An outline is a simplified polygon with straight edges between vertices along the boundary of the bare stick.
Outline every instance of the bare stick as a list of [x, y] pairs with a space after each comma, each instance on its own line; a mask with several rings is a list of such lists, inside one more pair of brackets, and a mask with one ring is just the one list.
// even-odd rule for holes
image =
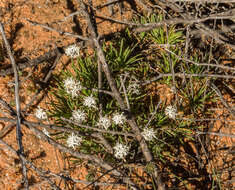
[[101, 129], [89, 126], [80, 124], [80, 123], [73, 121], [69, 119], [67, 119], [62, 117], [61, 119], [67, 122], [74, 124], [83, 128], [84, 128], [96, 131], [103, 133], [107, 133], [115, 135], [119, 135], [128, 136], [135, 137], [135, 134], [122, 132], [111, 131], [109, 130]]
[[[85, 125], [83, 125], [77, 122], [75, 122], [69, 119], [64, 118], [60, 118], [63, 120], [69, 123], [71, 123], [80, 127], [103, 133], [106, 133], [114, 135], [120, 135], [132, 137], [135, 137], [135, 134], [123, 132], [119, 132], [115, 131], [101, 129]], [[78, 131], [72, 128], [64, 127], [66, 126], [61, 127], [56, 125], [46, 124], [41, 123], [37, 122], [33, 122], [25, 120], [23, 120], [22, 123], [26, 125], [31, 125], [29, 126], [35, 127], [39, 126], [47, 129], [51, 129], [59, 131], [70, 132], [78, 133]], [[5, 117], [0, 117], [0, 120], [8, 122], [16, 122], [16, 120], [11, 118]]]
[[[6, 47], [7, 51], [9, 57], [14, 71], [15, 87], [15, 94], [16, 112], [17, 117], [16, 132], [16, 137], [19, 149], [18, 152], [19, 155], [22, 155], [24, 151], [23, 149], [22, 140], [21, 121], [21, 110], [20, 106], [19, 89], [19, 82], [18, 69], [9, 44], [8, 40], [7, 40], [3, 25], [4, 24], [0, 23], [0, 29], [2, 36], [4, 42]], [[23, 173], [24, 179], [24, 184], [26, 189], [28, 189], [28, 185], [27, 170], [25, 163], [23, 159], [21, 159]]]
[[142, 8], [146, 11], [147, 11], [148, 14], [151, 14], [153, 10], [146, 5], [147, 4], [141, 1], [143, 0], [135, 0], [140, 6]]
[[113, 154], [113, 149], [109, 142], [107, 141], [101, 133], [94, 133], [90, 135], [94, 137], [99, 139], [101, 140], [97, 141], [97, 143], [102, 144], [103, 144], [105, 148], [108, 153]]
[[86, 89], [91, 90], [95, 92], [103, 92], [101, 93], [107, 94], [111, 96], [114, 96], [112, 92], [110, 91], [100, 89], [90, 88], [92, 89], [88, 88]]
[[11, 114], [9, 115], [13, 115], [11, 116], [15, 115], [15, 110], [4, 100], [0, 98], [0, 104]]
[[195, 133], [198, 135], [202, 135], [203, 134], [208, 135], [212, 135], [216, 136], [225, 137], [235, 138], [235, 135], [233, 134], [218, 133], [214, 132], [199, 132], [199, 131]]
[[55, 31], [62, 35], [64, 35], [74, 37], [84, 41], [88, 41], [89, 39], [80, 35], [75, 34], [68, 32], [61, 31], [45, 25], [43, 24], [38, 23], [34, 21], [32, 21], [28, 19], [25, 20], [27, 21], [31, 24], [35, 26], [37, 26], [37, 25], [50, 31]]
[[0, 138], [4, 138], [4, 136], [6, 136], [13, 128], [14, 130], [14, 128], [16, 124], [14, 123], [12, 123], [8, 125], [3, 128], [0, 132]]
[[[184, 77], [188, 78], [193, 77], [209, 77], [230, 79], [235, 79], [235, 76], [231, 75], [227, 75], [211, 74], [193, 74], [179, 73], [175, 73], [175, 76], [178, 77]], [[157, 72], [158, 76], [152, 78], [152, 79], [144, 81], [141, 82], [141, 85], [146, 85], [156, 81], [164, 77], [168, 77], [173, 75], [170, 73], [165, 74], [163, 73], [158, 73]]]
[[164, 47], [163, 46], [164, 50], [165, 50], [170, 53], [172, 54], [179, 59], [187, 62], [192, 63], [198, 66], [207, 66], [216, 67], [229, 70], [235, 70], [235, 69], [234, 67], [230, 67], [222, 65], [219, 65], [207, 63], [199, 63], [195, 62], [192, 60], [185, 58], [184, 58], [181, 56], [179, 56], [170, 50]]
[[210, 19], [230, 19], [235, 17], [234, 15], [226, 15], [222, 16], [211, 16], [203, 18], [193, 19], [175, 18], [167, 20], [165, 20], [155, 23], [151, 23], [139, 25], [138, 27], [134, 29], [134, 32], [146, 32], [152, 30], [152, 29], [160, 27], [166, 24], [169, 25], [174, 25], [183, 23], [184, 24], [190, 24], [203, 22]]
[[17, 139], [19, 148], [19, 152], [22, 153], [23, 151], [22, 143], [21, 139], [22, 140], [21, 126], [21, 118], [20, 114], [21, 110], [20, 107], [19, 90], [19, 80], [18, 71], [15, 60], [11, 51], [11, 49], [8, 41], [6, 37], [4, 29], [2, 23], [0, 23], [0, 30], [2, 34], [3, 39], [7, 50], [8, 55], [10, 59], [14, 72], [15, 84], [14, 82], [15, 88], [15, 101], [16, 105], [17, 123]]
[[223, 97], [219, 89], [212, 83], [211, 82], [211, 86], [212, 88], [220, 98], [221, 101], [224, 105], [229, 111], [232, 115], [234, 118], [235, 116], [235, 110], [234, 110], [231, 108]]
[[[95, 17], [100, 18], [111, 21], [112, 22], [126, 25], [131, 26], [138, 26], [139, 24], [128, 22], [116, 19], [115, 19], [104, 14], [94, 7], [85, 3], [85, 2], [83, 2], [85, 6], [86, 5], [89, 6], [91, 9], [96, 11], [96, 15], [94, 15]], [[100, 15], [97, 15], [98, 14]]]
[[130, 106], [129, 99], [128, 98], [126, 89], [124, 83], [122, 76], [120, 76], [121, 85], [123, 90], [126, 102], [127, 108], [129, 110], [130, 110]]
[[[42, 82], [45, 84], [48, 82], [51, 76], [53, 71], [58, 63], [62, 55], [56, 47], [56, 53], [57, 55], [53, 64], [50, 68], [46, 75], [45, 76]], [[38, 96], [40, 93], [44, 88], [41, 86], [43, 85], [41, 85], [37, 92], [34, 95], [29, 102], [24, 108], [24, 109], [21, 111], [25, 113], [27, 110], [38, 97]]]
[[[175, 105], [178, 104], [178, 95], [176, 85], [175, 74], [173, 61], [172, 61], [170, 53], [168, 51], [168, 59], [170, 64], [170, 68], [172, 76], [172, 86], [173, 84], [172, 90], [175, 96]], [[169, 44], [168, 33], [168, 29], [166, 24], [165, 26], [166, 30], [167, 43], [167, 47]]]
[[[115, 98], [119, 104], [121, 109], [127, 112], [128, 113], [127, 120], [133, 131], [136, 135], [136, 138], [140, 144], [140, 146], [142, 150], [143, 155], [144, 155], [147, 162], [153, 162], [153, 158], [144, 139], [141, 134], [140, 130], [137, 125], [134, 118], [126, 106], [117, 88], [116, 83], [112, 75], [108, 65], [106, 61], [105, 56], [97, 37], [98, 35], [95, 31], [95, 29], [90, 19], [90, 17], [82, 0], [78, 0], [78, 2], [81, 6], [83, 12], [92, 36], [93, 42], [97, 50], [97, 55], [99, 60], [102, 64], [102, 67], [108, 81], [109, 85], [111, 89], [114, 94]], [[154, 177], [157, 181], [157, 183], [159, 190], [164, 190], [165, 186], [162, 181], [161, 177], [157, 168], [155, 164], [154, 165]]]
[[162, 102], [161, 100], [160, 100], [157, 105], [157, 106], [154, 111], [154, 112], [151, 113], [151, 116], [148, 120], [148, 122], [145, 126], [145, 128], [149, 128], [148, 127], [153, 119], [154, 119], [156, 113], [159, 107]]
[[95, 7], [96, 9], [100, 9], [110, 5], [124, 1], [125, 0], [109, 0], [109, 1], [103, 4], [99, 5]]

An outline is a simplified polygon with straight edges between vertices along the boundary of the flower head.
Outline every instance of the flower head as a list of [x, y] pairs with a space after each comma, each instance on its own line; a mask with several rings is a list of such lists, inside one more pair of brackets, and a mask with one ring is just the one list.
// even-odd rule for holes
[[70, 147], [75, 148], [75, 146], [77, 146], [81, 144], [82, 140], [82, 138], [78, 136], [73, 133], [68, 137], [67, 141], [67, 145]]
[[125, 120], [126, 122], [126, 117], [122, 114], [124, 113], [119, 114], [121, 113], [118, 113], [114, 114], [112, 118], [113, 122], [117, 125], [121, 125], [124, 124]]
[[106, 116], [102, 117], [101, 116], [98, 122], [97, 125], [100, 126], [106, 130], [111, 126], [111, 122], [109, 118]]
[[86, 120], [86, 113], [85, 113], [81, 110], [77, 109], [79, 110], [73, 110], [72, 114], [72, 118], [71, 119], [75, 120], [77, 122], [81, 123]]
[[73, 98], [77, 96], [78, 96], [78, 91], [79, 93], [82, 89], [82, 87], [79, 81], [74, 80], [71, 76], [69, 79], [68, 77], [65, 81], [64, 79], [64, 87], [67, 93], [72, 95]]
[[167, 106], [165, 110], [165, 113], [169, 118], [174, 119], [175, 119], [175, 118], [177, 114], [177, 109], [174, 107], [170, 105], [171, 106]]
[[37, 111], [36, 109], [35, 116], [39, 119], [46, 120], [47, 119], [47, 115], [45, 111], [41, 108], [38, 106]]
[[129, 147], [126, 145], [119, 143], [117, 143], [114, 147], [114, 156], [119, 159], [124, 159], [128, 153], [130, 148], [131, 147]]
[[83, 105], [88, 107], [91, 108], [96, 108], [96, 102], [95, 98], [91, 95], [89, 96], [84, 98]]
[[48, 131], [46, 130], [48, 129], [43, 128], [42, 132], [47, 136], [50, 137], [50, 135]]
[[155, 131], [151, 128], [144, 128], [143, 132], [141, 133], [144, 138], [146, 141], [150, 141], [157, 136], [155, 136]]
[[80, 48], [74, 44], [72, 45], [70, 45], [70, 46], [66, 48], [65, 53], [66, 55], [72, 58], [75, 58], [79, 56], [80, 55], [79, 50], [80, 52]]
[[139, 84], [138, 84], [135, 82], [131, 82], [128, 87], [127, 90], [128, 93], [132, 94], [136, 94], [136, 95], [140, 94], [140, 88]]

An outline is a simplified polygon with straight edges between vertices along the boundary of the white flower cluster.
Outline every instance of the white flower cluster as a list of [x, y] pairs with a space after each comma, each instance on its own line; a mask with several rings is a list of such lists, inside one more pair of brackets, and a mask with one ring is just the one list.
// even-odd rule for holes
[[119, 114], [121, 113], [118, 113], [114, 114], [112, 118], [113, 122], [117, 125], [121, 125], [124, 124], [125, 120], [126, 122], [126, 117], [122, 114], [124, 113]]
[[140, 88], [139, 84], [138, 84], [135, 82], [131, 82], [128, 87], [127, 90], [128, 93], [133, 94], [139, 95], [140, 93]]
[[106, 130], [111, 126], [111, 122], [109, 118], [106, 116], [102, 117], [100, 117], [98, 122], [97, 125], [100, 126]]
[[176, 118], [177, 113], [177, 109], [174, 107], [170, 105], [171, 106], [167, 106], [165, 110], [165, 113], [169, 118], [174, 119]]
[[142, 133], [141, 133], [144, 138], [146, 141], [150, 141], [154, 139], [153, 138], [157, 137], [155, 135], [155, 131], [151, 128], [145, 128]]
[[35, 115], [38, 119], [45, 120], [47, 119], [47, 115], [45, 111], [41, 108], [38, 106], [38, 108], [36, 110]]
[[73, 110], [72, 114], [72, 118], [70, 118], [79, 123], [81, 123], [86, 120], [86, 113], [85, 113], [81, 110], [77, 109], [79, 110]]
[[86, 106], [90, 108], [97, 108], [96, 105], [96, 99], [91, 95], [86, 97], [85, 96], [83, 103], [84, 106]]
[[64, 79], [64, 87], [67, 93], [72, 95], [73, 98], [77, 96], [78, 96], [78, 94], [82, 89], [82, 87], [79, 81], [74, 80], [71, 76], [69, 79], [68, 77], [65, 81]]
[[74, 44], [75, 45], [70, 45], [70, 46], [66, 48], [65, 53], [66, 55], [72, 58], [76, 58], [80, 55], [79, 50], [80, 52], [80, 48]]
[[119, 143], [117, 143], [114, 147], [114, 156], [119, 159], [124, 159], [127, 155], [129, 151], [130, 147], [129, 147], [126, 145]]
[[82, 138], [78, 136], [73, 133], [68, 137], [67, 141], [67, 145], [70, 147], [75, 148], [75, 146], [79, 146], [81, 144], [82, 140]]

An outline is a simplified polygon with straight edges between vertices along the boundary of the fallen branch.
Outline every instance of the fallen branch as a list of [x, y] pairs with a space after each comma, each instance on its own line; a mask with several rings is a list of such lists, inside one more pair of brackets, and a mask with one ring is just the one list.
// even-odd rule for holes
[[27, 169], [25, 163], [25, 162], [20, 155], [23, 155], [24, 151], [22, 143], [22, 139], [21, 122], [21, 110], [20, 106], [19, 89], [19, 82], [18, 69], [9, 44], [8, 40], [7, 40], [3, 25], [4, 24], [0, 23], [0, 29], [2, 36], [4, 42], [6, 47], [7, 51], [9, 57], [13, 68], [14, 74], [15, 84], [14, 82], [15, 90], [15, 94], [16, 112], [17, 117], [16, 130], [16, 138], [18, 145], [19, 150], [18, 151], [19, 156], [21, 160], [22, 166], [22, 170], [24, 178], [24, 184], [26, 189], [28, 189], [29, 188], [27, 174]]
[[68, 36], [80, 39], [80, 40], [87, 41], [90, 39], [85, 37], [84, 37], [80, 35], [75, 34], [68, 32], [61, 31], [48, 26], [43, 24], [37, 23], [39, 22], [32, 21], [28, 19], [25, 20], [27, 21], [31, 24], [35, 26], [39, 26], [50, 31], [55, 31], [62, 35]]
[[[106, 61], [104, 53], [98, 40], [98, 35], [96, 32], [95, 28], [92, 23], [91, 19], [88, 13], [85, 5], [82, 0], [77, 0], [80, 5], [86, 20], [87, 21], [89, 30], [90, 30], [92, 39], [97, 51], [97, 54], [98, 58], [102, 65], [102, 67], [108, 81], [110, 87], [114, 95], [116, 100], [119, 104], [121, 109], [127, 112], [127, 121], [131, 127], [136, 136], [136, 138], [140, 144], [141, 149], [143, 154], [145, 158], [148, 163], [153, 162], [153, 158], [144, 139], [143, 138], [139, 129], [132, 114], [130, 112], [126, 106], [122, 98], [120, 93], [117, 88], [116, 83], [112, 75], [108, 65]], [[161, 177], [157, 168], [155, 164], [153, 164], [154, 168], [154, 172], [153, 175], [156, 180], [157, 185], [159, 190], [164, 190], [165, 186], [162, 181]]]
[[[181, 78], [185, 77], [189, 78], [194, 77], [205, 77], [218, 78], [231, 79], [235, 79], [235, 76], [231, 75], [227, 75], [211, 74], [195, 74], [179, 73], [175, 73], [176, 78], [177, 77], [181, 77]], [[141, 85], [146, 85], [156, 81], [164, 77], [170, 77], [173, 75], [170, 73], [165, 73], [167, 74], [161, 73], [157, 73], [158, 76], [152, 78], [152, 79], [140, 82]]]

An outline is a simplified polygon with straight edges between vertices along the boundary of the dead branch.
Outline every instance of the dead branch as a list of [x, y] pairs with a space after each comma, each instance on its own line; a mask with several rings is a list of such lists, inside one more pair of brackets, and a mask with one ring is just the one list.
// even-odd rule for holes
[[[218, 78], [231, 79], [235, 79], [235, 76], [231, 75], [227, 75], [211, 74], [195, 74], [179, 73], [175, 73], [176, 78], [177, 77], [182, 77], [180, 78], [187, 77], [187, 78], [194, 77], [205, 77]], [[157, 73], [158, 76], [152, 78], [152, 79], [140, 82], [141, 85], [146, 85], [156, 81], [164, 77], [168, 77], [173, 75], [170, 73], [165, 74], [163, 73]]]
[[218, 86], [217, 88], [213, 83], [211, 83], [211, 87], [216, 93], [220, 98], [220, 99], [223, 104], [229, 111], [232, 115], [234, 118], [235, 116], [235, 110], [234, 110], [231, 108], [223, 97], [219, 89], [218, 90]]
[[[81, 6], [83, 13], [88, 24], [88, 26], [90, 30], [92, 39], [97, 51], [97, 55], [99, 60], [102, 64], [102, 67], [108, 81], [109, 85], [112, 90], [114, 94], [115, 98], [119, 104], [122, 110], [124, 110], [128, 112], [127, 120], [133, 131], [136, 135], [136, 138], [140, 144], [140, 146], [147, 162], [153, 162], [153, 158], [150, 152], [146, 143], [143, 138], [137, 125], [134, 119], [134, 118], [126, 106], [118, 90], [114, 79], [112, 76], [111, 72], [107, 63], [105, 59], [104, 52], [103, 52], [100, 44], [97, 38], [98, 34], [96, 32], [95, 28], [92, 23], [91, 19], [88, 13], [85, 5], [82, 0], [78, 0], [78, 2]], [[160, 175], [158, 169], [157, 169], [155, 164], [153, 165], [155, 166], [154, 173], [154, 177], [157, 181], [157, 185], [159, 189], [160, 190], [161, 190], [165, 189], [165, 185], [163, 183]]]
[[165, 25], [169, 25], [186, 24], [191, 24], [203, 22], [212, 19], [228, 19], [235, 18], [235, 16], [233, 15], [226, 15], [222, 16], [216, 16], [201, 18], [193, 19], [175, 18], [167, 20], [165, 20], [155, 23], [150, 23], [139, 25], [137, 28], [133, 29], [133, 31], [138, 33], [141, 32], [146, 32]]
[[196, 134], [199, 135], [208, 135], [217, 136], [224, 137], [235, 138], [235, 135], [233, 134], [218, 133], [214, 132], [203, 132], [197, 131]]
[[[43, 55], [42, 55], [37, 58], [30, 60], [26, 62], [18, 63], [17, 65], [19, 70], [22, 70], [28, 67], [30, 67], [37, 66], [37, 65], [49, 60], [56, 56], [57, 54], [58, 49], [56, 48], [47, 52]], [[9, 68], [5, 69], [1, 69], [0, 74], [0, 76], [4, 76], [3, 77], [14, 73], [13, 68]]]
[[37, 23], [39, 22], [32, 21], [28, 19], [25, 20], [27, 21], [31, 24], [35, 26], [37, 26], [37, 25], [50, 31], [55, 31], [62, 35], [68, 36], [72, 37], [77, 38], [84, 41], [88, 41], [89, 39], [80, 35], [75, 34], [68, 32], [61, 31], [48, 26], [43, 24]]
[[14, 74], [15, 84], [14, 82], [15, 90], [15, 94], [16, 112], [17, 117], [16, 130], [16, 138], [18, 145], [19, 150], [18, 151], [19, 156], [21, 160], [22, 166], [22, 173], [23, 171], [25, 189], [27, 189], [29, 188], [27, 175], [27, 169], [25, 163], [25, 162], [20, 155], [21, 155], [25, 152], [24, 151], [22, 143], [22, 139], [21, 122], [21, 110], [20, 106], [19, 89], [19, 82], [18, 69], [9, 44], [8, 40], [7, 40], [3, 25], [4, 24], [0, 23], [0, 29], [7, 51], [9, 57], [13, 68]]

